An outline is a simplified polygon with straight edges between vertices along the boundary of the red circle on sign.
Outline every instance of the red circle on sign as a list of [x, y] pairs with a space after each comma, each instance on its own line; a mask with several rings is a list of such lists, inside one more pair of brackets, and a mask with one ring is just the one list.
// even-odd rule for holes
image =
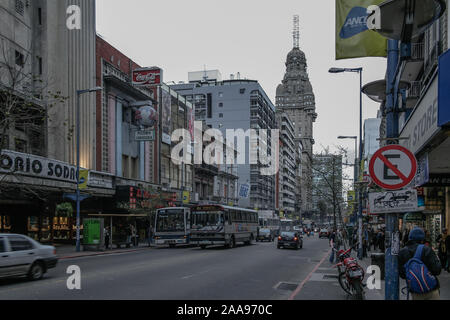
[[[406, 186], [411, 183], [415, 176], [417, 171], [417, 161], [414, 155], [407, 149], [399, 145], [391, 145], [380, 149], [372, 156], [369, 167], [370, 176], [375, 183], [382, 188], [388, 190], [397, 190], [402, 188]], [[394, 185], [385, 184], [376, 176], [374, 171], [375, 161], [380, 158], [380, 160], [384, 162], [381, 158], [384, 152], [391, 150], [397, 150], [402, 152], [407, 155], [411, 162], [412, 171], [406, 179], [398, 178], [405, 180], [402, 183]]]

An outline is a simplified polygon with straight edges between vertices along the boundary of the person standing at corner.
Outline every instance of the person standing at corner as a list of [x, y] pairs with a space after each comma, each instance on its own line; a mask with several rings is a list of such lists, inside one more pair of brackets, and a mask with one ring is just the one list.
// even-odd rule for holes
[[332, 265], [335, 259], [335, 255], [337, 255], [337, 252], [335, 252], [336, 246], [336, 237], [337, 237], [336, 233], [336, 229], [333, 229], [332, 233], [330, 235], [329, 240], [329, 244], [332, 249], [331, 255], [329, 260]]
[[436, 277], [437, 285], [435, 288], [431, 288], [432, 291], [422, 294], [411, 292], [413, 300], [440, 300], [440, 286], [437, 278], [441, 273], [441, 265], [439, 260], [433, 250], [429, 246], [425, 246], [425, 232], [420, 228], [416, 227], [409, 233], [409, 240], [406, 247], [402, 248], [399, 253], [398, 259], [399, 267], [399, 274], [402, 279], [406, 279], [406, 271], [405, 266], [416, 254], [420, 245], [423, 245], [422, 253], [420, 259], [432, 275]]

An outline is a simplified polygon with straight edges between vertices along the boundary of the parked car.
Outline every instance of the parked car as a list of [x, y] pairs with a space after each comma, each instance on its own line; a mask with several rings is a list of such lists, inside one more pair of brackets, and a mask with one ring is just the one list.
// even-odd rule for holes
[[295, 248], [296, 250], [304, 248], [303, 247], [303, 240], [301, 236], [296, 232], [282, 232], [280, 236], [278, 238], [277, 248], [280, 249], [281, 247], [286, 248]]
[[272, 234], [271, 230], [266, 228], [262, 228], [264, 229], [260, 229], [256, 239], [256, 241], [267, 241], [271, 242], [274, 241], [274, 237]]
[[321, 229], [319, 233], [319, 238], [328, 238], [329, 236], [329, 230], [327, 229]]
[[56, 253], [55, 247], [43, 245], [32, 239], [24, 235], [12, 234], [0, 234], [0, 278], [24, 276], [27, 276], [29, 280], [40, 280], [48, 270], [56, 267], [58, 260]]

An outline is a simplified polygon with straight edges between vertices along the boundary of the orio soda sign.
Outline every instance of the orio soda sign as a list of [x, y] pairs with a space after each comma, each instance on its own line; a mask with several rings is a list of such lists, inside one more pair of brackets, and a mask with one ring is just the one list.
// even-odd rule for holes
[[156, 86], [161, 85], [163, 76], [163, 71], [161, 68], [155, 67], [151, 67], [153, 68], [147, 68], [137, 69], [133, 71], [133, 85], [138, 86]]

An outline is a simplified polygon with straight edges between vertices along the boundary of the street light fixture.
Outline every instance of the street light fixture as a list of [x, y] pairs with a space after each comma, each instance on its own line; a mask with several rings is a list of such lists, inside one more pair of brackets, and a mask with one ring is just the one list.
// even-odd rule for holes
[[76, 198], [76, 209], [77, 213], [76, 230], [76, 251], [79, 252], [81, 251], [80, 240], [80, 192], [79, 188], [80, 172], [80, 96], [83, 94], [95, 92], [103, 90], [103, 87], [94, 87], [94, 88], [83, 90], [77, 90], [76, 93], [77, 110], [76, 125], [77, 147], [77, 175]]
[[[362, 114], [362, 78], [363, 68], [362, 67], [358, 68], [330, 68], [328, 72], [333, 74], [346, 72], [359, 73], [360, 77], [360, 86], [359, 90], [360, 96], [360, 124], [359, 137], [360, 141], [359, 150], [359, 161], [363, 160], [363, 150], [362, 137], [363, 133]], [[361, 188], [359, 188], [358, 193], [358, 208], [359, 206], [358, 215], [358, 237], [359, 243], [358, 258], [362, 258], [363, 251], [362, 242], [362, 195]]]

